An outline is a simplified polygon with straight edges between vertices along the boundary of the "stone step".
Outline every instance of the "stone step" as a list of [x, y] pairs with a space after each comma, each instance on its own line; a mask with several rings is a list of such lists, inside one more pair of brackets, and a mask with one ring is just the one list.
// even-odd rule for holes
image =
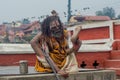
[[120, 76], [120, 68], [116, 68], [110, 67], [112, 68], [107, 68], [105, 69], [111, 70], [115, 70], [116, 74], [116, 76]]
[[[73, 72], [69, 73], [68, 77], [66, 78], [63, 77], [59, 74], [57, 74], [58, 78], [61, 80], [116, 80], [116, 74], [114, 70], [100, 70], [88, 71], [84, 70], [86, 71], [77, 72]], [[55, 74], [51, 73], [39, 74], [41, 73], [33, 73], [29, 74], [21, 74], [7, 75], [0, 75], [0, 80], [56, 80]]]
[[110, 67], [115, 68], [120, 68], [120, 59], [115, 59], [111, 60], [106, 60], [105, 63], [105, 67], [108, 68], [112, 68]]
[[113, 59], [120, 59], [120, 50], [113, 50], [112, 52], [111, 50], [110, 58]]

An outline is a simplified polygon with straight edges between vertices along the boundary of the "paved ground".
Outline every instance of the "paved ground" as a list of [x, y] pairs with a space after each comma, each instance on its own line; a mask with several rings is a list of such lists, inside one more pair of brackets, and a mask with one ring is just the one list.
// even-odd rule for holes
[[[7, 75], [12, 74], [20, 74], [19, 70], [19, 66], [0, 66], [0, 75], [4, 75], [9, 74]], [[35, 72], [34, 67], [28, 67], [28, 74], [35, 73], [38, 73], [36, 72]]]
[[[20, 74], [20, 71], [19, 71], [19, 66], [0, 66], [0, 75], [11, 75], [11, 74]], [[34, 70], [34, 67], [32, 67], [30, 66], [28, 67], [28, 74], [39, 73]], [[91, 70], [96, 70], [96, 69], [81, 69], [79, 71], [81, 72], [81, 71], [91, 71]], [[40, 72], [39, 72], [40, 73]]]
[[[0, 66], [0, 76], [4, 76], [4, 75], [17, 75], [17, 74], [19, 75], [21, 73], [19, 72], [19, 66]], [[38, 72], [35, 71], [34, 69], [35, 68], [30, 66], [28, 67], [28, 74], [32, 75], [32, 74], [38, 74]], [[84, 72], [85, 71], [85, 72], [89, 72], [89, 71], [95, 71], [95, 70], [98, 70], [98, 69], [79, 69], [80, 72]], [[46, 74], [46, 73], [41, 73], [41, 74]], [[120, 80], [120, 79], [116, 79], [116, 80]], [[99, 69], [100, 71], [101, 69]], [[40, 72], [39, 72], [40, 73]], [[48, 74], [48, 73], [47, 74]]]

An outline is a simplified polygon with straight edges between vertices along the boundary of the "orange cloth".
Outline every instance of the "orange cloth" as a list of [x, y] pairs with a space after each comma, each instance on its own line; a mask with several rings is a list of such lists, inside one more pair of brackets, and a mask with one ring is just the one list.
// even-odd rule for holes
[[[49, 41], [52, 46], [53, 50], [48, 52], [50, 53], [49, 54], [51, 58], [54, 62], [60, 69], [65, 65], [66, 61], [66, 57], [67, 55], [65, 49], [66, 51], [67, 44], [66, 35], [67, 37], [67, 32], [65, 29], [64, 33], [65, 37], [64, 37], [63, 41], [59, 42], [54, 38], [50, 38]], [[52, 71], [50, 67], [46, 67], [41, 63], [43, 62], [40, 62], [37, 58], [35, 66], [35, 70], [39, 72], [51, 72]]]

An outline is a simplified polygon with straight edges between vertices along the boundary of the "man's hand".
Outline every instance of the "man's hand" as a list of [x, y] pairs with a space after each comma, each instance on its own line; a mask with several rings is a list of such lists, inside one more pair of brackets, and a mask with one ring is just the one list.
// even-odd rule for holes
[[57, 72], [65, 78], [69, 77], [68, 76], [68, 73], [63, 70], [61, 70]]
[[78, 38], [79, 38], [79, 34], [82, 28], [83, 27], [79, 26], [77, 27], [76, 27], [73, 34], [71, 38], [72, 43], [75, 43]]
[[74, 52], [78, 51], [78, 50], [80, 47], [82, 42], [79, 40], [79, 34], [82, 28], [83, 27], [79, 26], [77, 28], [76, 27], [72, 37], [71, 38], [72, 44], [73, 42], [73, 48]]

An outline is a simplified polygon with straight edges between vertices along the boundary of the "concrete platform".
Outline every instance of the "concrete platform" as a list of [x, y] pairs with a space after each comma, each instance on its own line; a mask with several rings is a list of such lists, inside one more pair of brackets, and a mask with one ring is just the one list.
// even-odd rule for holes
[[[19, 67], [20, 66], [0, 66], [0, 76], [3, 75], [11, 75], [20, 74]], [[28, 68], [28, 74], [38, 73], [34, 70], [34, 67], [30, 66]]]
[[[19, 73], [19, 67], [17, 66], [10, 66], [12, 67], [8, 66], [10, 67], [0, 67], [0, 80], [56, 80], [55, 75], [52, 73], [39, 73], [34, 71], [34, 67], [29, 67], [28, 74], [24, 74], [24, 75]], [[66, 79], [60, 75], [58, 74], [57, 74], [60, 78], [60, 80], [116, 80], [116, 76], [115, 71], [111, 70], [105, 70], [89, 69], [80, 69], [80, 71], [75, 73], [70, 73], [68, 78]]]

